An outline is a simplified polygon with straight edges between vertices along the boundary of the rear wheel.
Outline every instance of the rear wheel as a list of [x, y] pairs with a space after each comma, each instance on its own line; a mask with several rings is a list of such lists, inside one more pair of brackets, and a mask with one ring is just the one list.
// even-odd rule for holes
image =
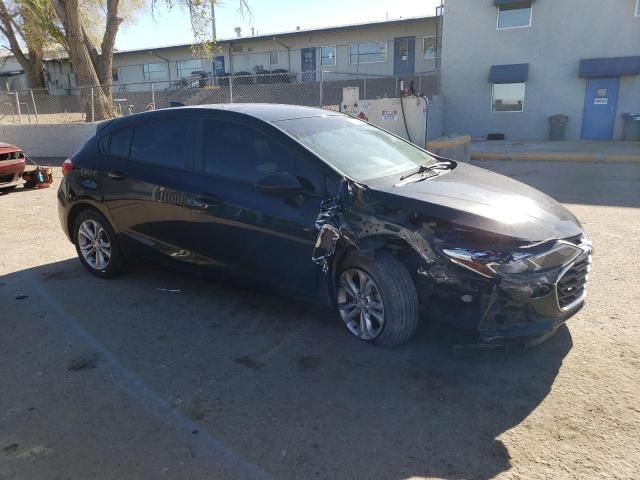
[[379, 250], [373, 257], [360, 255], [357, 251], [348, 256], [341, 266], [337, 284], [336, 299], [338, 312], [350, 333], [362, 340], [386, 347], [394, 347], [405, 343], [416, 330], [418, 322], [418, 297], [413, 280], [404, 265], [391, 253]]
[[79, 214], [74, 223], [74, 239], [77, 253], [82, 263], [89, 272], [96, 276], [103, 278], [110, 278], [119, 274], [123, 266], [123, 257], [116, 238], [115, 233], [106, 218], [95, 210], [85, 210]]

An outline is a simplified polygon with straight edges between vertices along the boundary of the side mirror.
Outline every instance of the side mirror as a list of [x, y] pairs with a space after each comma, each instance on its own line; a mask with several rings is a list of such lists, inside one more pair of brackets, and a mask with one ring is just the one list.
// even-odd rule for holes
[[278, 172], [280, 173], [269, 174], [258, 181], [255, 186], [257, 191], [263, 194], [271, 196], [286, 196], [298, 193], [302, 190], [302, 186], [299, 180], [292, 174], [283, 172]]

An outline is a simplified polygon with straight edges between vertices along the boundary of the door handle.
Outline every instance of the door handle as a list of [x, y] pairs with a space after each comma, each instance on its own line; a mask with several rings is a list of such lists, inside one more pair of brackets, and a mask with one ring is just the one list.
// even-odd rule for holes
[[222, 203], [222, 199], [218, 196], [214, 194], [210, 193], [203, 193], [205, 194], [200, 194], [194, 197], [190, 197], [187, 199], [188, 205], [197, 209], [196, 212], [200, 210], [207, 210], [210, 206], [214, 205], [218, 205]]
[[126, 178], [125, 174], [119, 171], [109, 171], [107, 174], [109, 178], [113, 179], [114, 180], [121, 181], [125, 179]]
[[205, 192], [207, 193], [200, 194], [196, 197], [198, 200], [207, 204], [217, 204], [222, 203], [222, 198], [217, 195], [209, 192]]

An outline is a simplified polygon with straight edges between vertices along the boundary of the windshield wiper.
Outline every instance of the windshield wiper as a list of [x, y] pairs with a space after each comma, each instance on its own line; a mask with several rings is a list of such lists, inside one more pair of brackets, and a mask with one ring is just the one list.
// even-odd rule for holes
[[426, 165], [421, 165], [414, 171], [410, 173], [404, 175], [400, 177], [400, 180], [404, 180], [418, 174], [422, 174], [432, 170], [435, 170], [440, 168], [447, 167], [452, 168], [455, 162], [448, 160], [450, 161], [442, 161], [432, 164]]

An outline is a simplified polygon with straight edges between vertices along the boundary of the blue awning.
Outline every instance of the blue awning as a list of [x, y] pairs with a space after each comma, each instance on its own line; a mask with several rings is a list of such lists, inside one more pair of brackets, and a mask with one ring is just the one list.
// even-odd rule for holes
[[491, 66], [489, 77], [489, 83], [519, 83], [526, 82], [528, 78], [529, 64], [525, 63], [523, 64], [495, 65]]
[[530, 6], [533, 2], [535, 0], [494, 0], [494, 2], [495, 6], [499, 7], [504, 6], [516, 6], [521, 5], [524, 7]]
[[633, 56], [631, 57], [618, 57], [590, 59], [584, 59], [580, 60], [579, 76], [582, 78], [605, 77], [614, 77], [628, 75], [640, 75], [640, 56]]

